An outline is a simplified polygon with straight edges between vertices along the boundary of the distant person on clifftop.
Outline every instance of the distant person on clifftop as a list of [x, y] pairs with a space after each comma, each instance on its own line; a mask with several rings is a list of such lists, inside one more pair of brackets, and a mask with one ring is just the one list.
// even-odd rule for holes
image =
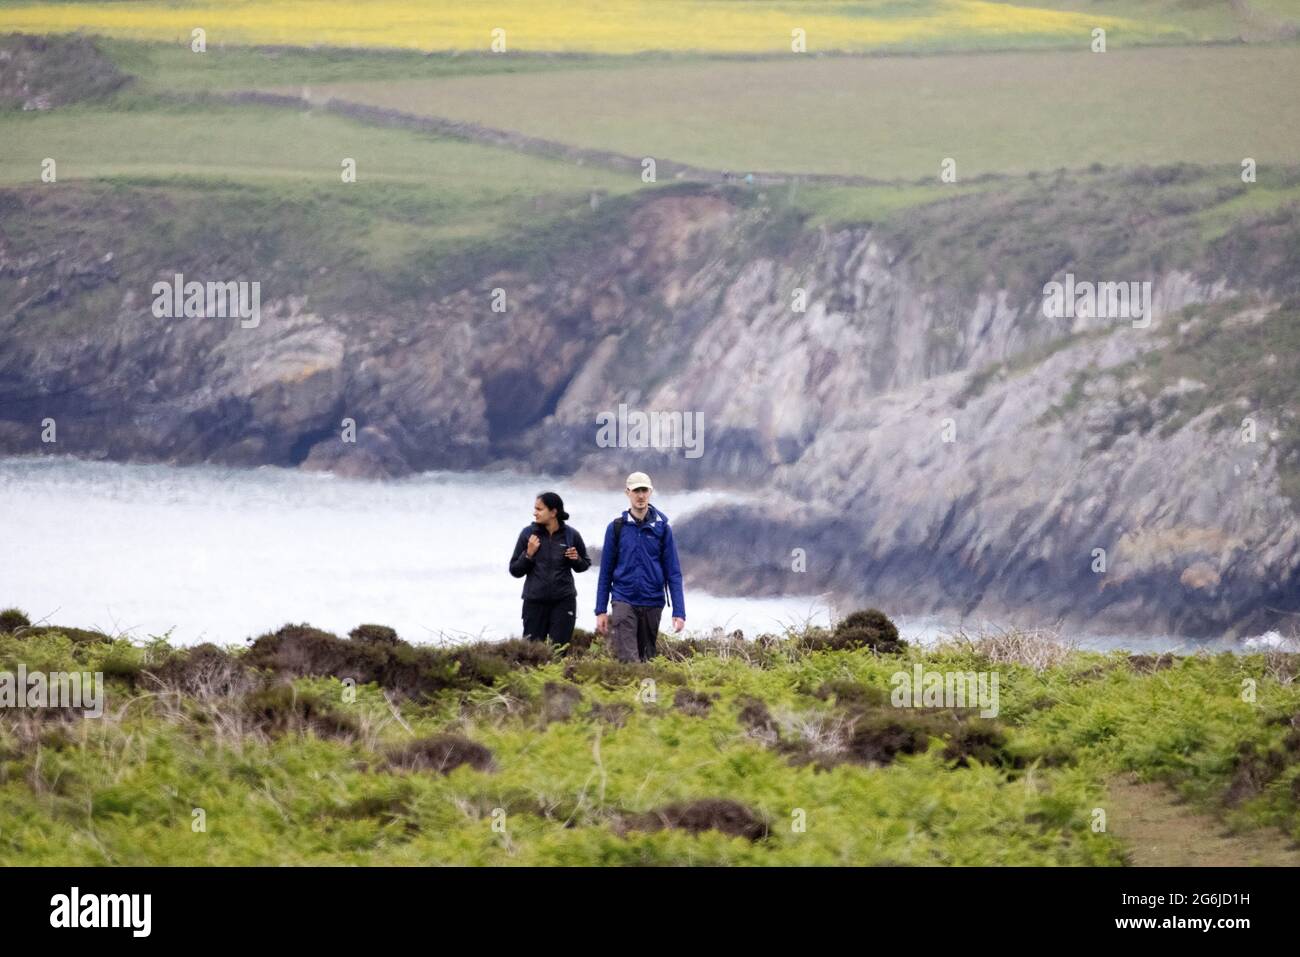
[[[649, 660], [657, 654], [656, 644], [666, 593], [671, 596], [673, 631], [681, 632], [686, 622], [680, 563], [668, 517], [648, 503], [653, 490], [649, 476], [642, 472], [635, 472], [628, 476], [625, 485], [630, 507], [606, 527], [596, 597], [596, 627], [600, 635], [611, 635], [612, 651], [618, 660], [628, 662]], [[606, 611], [612, 594], [612, 615]]]
[[544, 492], [536, 497], [533, 512], [534, 522], [522, 530], [518, 537], [509, 566], [511, 576], [524, 578], [522, 617], [524, 637], [534, 641], [549, 640], [558, 647], [570, 643], [576, 620], [576, 589], [572, 573], [587, 571], [591, 563], [581, 534], [566, 524], [569, 516], [559, 495], [554, 492]]

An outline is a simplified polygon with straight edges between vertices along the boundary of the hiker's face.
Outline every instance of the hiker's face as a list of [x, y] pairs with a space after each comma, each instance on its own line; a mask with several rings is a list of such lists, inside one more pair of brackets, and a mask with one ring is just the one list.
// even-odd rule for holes
[[626, 492], [631, 507], [639, 511], [645, 509], [648, 505], [651, 495], [651, 490], [647, 488], [627, 489]]
[[546, 507], [539, 497], [535, 502], [533, 513], [535, 522], [545, 525], [555, 518], [557, 511]]

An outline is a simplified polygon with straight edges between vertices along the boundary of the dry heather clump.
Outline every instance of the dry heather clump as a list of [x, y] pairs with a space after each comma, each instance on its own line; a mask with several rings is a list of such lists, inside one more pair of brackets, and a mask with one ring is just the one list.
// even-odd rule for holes
[[431, 770], [437, 773], [448, 774], [457, 767], [468, 765], [475, 770], [488, 771], [495, 769], [495, 762], [491, 751], [482, 745], [462, 736], [451, 734], [442, 734], [411, 741], [391, 751], [388, 756], [389, 767], [411, 771]]
[[565, 657], [576, 657], [585, 655], [591, 652], [597, 636], [592, 632], [579, 628], [575, 628], [568, 644], [564, 649]]
[[186, 695], [202, 700], [243, 695], [254, 689], [259, 683], [259, 679], [243, 661], [211, 643], [204, 643], [177, 653], [160, 665], [145, 673], [146, 679], [150, 679], [163, 690]]
[[716, 628], [713, 635], [705, 636], [695, 636], [683, 638], [661, 636], [657, 644], [660, 655], [667, 661], [678, 662], [704, 656], [726, 661], [734, 659], [742, 661], [751, 667], [768, 668], [779, 658], [779, 643], [767, 635], [751, 641], [746, 639], [742, 631], [737, 630], [728, 634]]
[[388, 657], [386, 649], [362, 642], [349, 642], [332, 634], [305, 624], [283, 626], [275, 632], [263, 635], [254, 641], [246, 656], [248, 665], [291, 677], [314, 676], [329, 676], [352, 679], [361, 684], [377, 680]]
[[[1007, 768], [1023, 768], [1024, 758], [1011, 752], [1004, 730], [998, 723], [951, 709], [932, 711], [861, 705], [857, 700], [828, 711], [781, 711], [775, 719], [758, 699], [743, 699], [739, 719], [749, 735], [760, 740], [796, 765], [811, 765], [817, 770], [829, 770], [843, 763], [887, 766], [900, 756], [925, 753], [934, 739], [943, 743], [943, 758], [963, 768], [973, 762]], [[1059, 764], [1049, 755], [1042, 756]]]
[[[1275, 749], [1261, 750], [1253, 741], [1241, 741], [1232, 763], [1232, 775], [1223, 799], [1228, 806], [1235, 806], [1257, 795], [1284, 772], [1288, 763], [1286, 751]], [[1283, 744], [1289, 748], [1290, 740]]]
[[317, 676], [354, 679], [358, 684], [375, 683], [386, 689], [408, 697], [434, 694], [447, 688], [464, 690], [479, 686], [489, 686], [515, 668], [540, 666], [552, 660], [554, 652], [550, 644], [519, 639], [496, 643], [480, 642], [452, 647], [418, 647], [402, 641], [386, 626], [364, 625], [353, 630], [350, 641], [304, 624], [286, 626], [256, 638], [245, 657], [248, 665], [288, 677]]
[[1015, 664], [1025, 666], [1039, 673], [1062, 664], [1077, 650], [1077, 641], [1064, 639], [1055, 632], [1041, 629], [1022, 630], [1018, 629], [984, 632], [974, 635], [960, 629], [938, 644], [935, 650], [950, 648], [983, 656], [990, 665]]
[[769, 825], [760, 815], [740, 802], [724, 798], [707, 798], [688, 801], [677, 802], [640, 814], [625, 815], [618, 826], [621, 831], [654, 831], [666, 828], [675, 828], [697, 834], [712, 830], [753, 841], [763, 840], [769, 833]]
[[930, 730], [923, 723], [908, 716], [879, 713], [863, 716], [854, 722], [846, 750], [846, 758], [865, 764], [890, 764], [898, 755], [921, 753], [929, 747]]
[[311, 730], [321, 737], [336, 738], [358, 736], [359, 729], [355, 721], [349, 716], [334, 712], [318, 695], [299, 691], [288, 683], [259, 689], [246, 696], [243, 705], [245, 714], [251, 719], [253, 726], [268, 734], [276, 735]]
[[832, 679], [824, 682], [814, 691], [814, 696], [822, 700], [834, 699], [839, 706], [860, 708], [881, 707], [889, 704], [889, 692], [885, 689], [867, 685], [845, 679]]
[[889, 764], [900, 755], [923, 753], [929, 748], [931, 739], [939, 739], [944, 743], [943, 758], [965, 768], [974, 760], [982, 764], [1012, 768], [1022, 766], [1022, 759], [1008, 752], [1006, 735], [998, 724], [986, 719], [963, 716], [955, 712], [905, 713], [873, 712], [856, 718], [847, 750], [849, 760], [870, 764]]
[[807, 651], [870, 649], [879, 654], [892, 654], [904, 650], [908, 644], [900, 638], [896, 625], [882, 612], [876, 609], [867, 609], [853, 612], [843, 619], [829, 632], [821, 628], [809, 628], [798, 639], [799, 646]]
[[675, 709], [687, 715], [699, 717], [707, 716], [712, 707], [713, 700], [720, 696], [716, 693], [710, 694], [685, 688], [676, 690], [673, 703]]
[[556, 682], [545, 682], [542, 693], [542, 720], [544, 724], [566, 721], [572, 717], [577, 707], [583, 700], [582, 690], [575, 685]]
[[499, 726], [502, 721], [518, 714], [524, 714], [536, 705], [528, 699], [508, 689], [494, 687], [473, 690], [463, 695], [460, 702], [459, 716], [457, 720], [467, 725], [477, 720], [483, 720]]
[[545, 665], [555, 658], [555, 647], [548, 642], [528, 640], [521, 638], [497, 642], [485, 642], [467, 646], [463, 650], [475, 651], [502, 660], [510, 667]]
[[737, 699], [737, 703], [740, 707], [737, 720], [747, 729], [748, 736], [756, 738], [769, 746], [773, 745], [780, 739], [776, 721], [764, 701], [756, 696], [745, 695]]
[[592, 705], [587, 716], [592, 720], [608, 724], [616, 728], [621, 728], [634, 711], [631, 705], [620, 702], [604, 704], [597, 702]]
[[1288, 652], [1280, 649], [1272, 648], [1263, 652], [1266, 673], [1280, 684], [1284, 686], [1292, 685], [1300, 673], [1300, 653]]
[[[54, 634], [61, 635], [77, 645], [91, 645], [101, 643], [110, 643], [115, 640], [114, 636], [97, 630], [60, 625], [22, 625], [18, 618], [10, 619], [19, 625], [14, 633], [16, 637], [31, 639]], [[4, 632], [5, 628], [0, 628], [0, 632]]]
[[8, 608], [0, 611], [0, 633], [16, 633], [21, 629], [29, 628], [31, 623], [26, 614], [17, 608]]
[[685, 683], [685, 677], [672, 670], [658, 667], [653, 662], [623, 662], [601, 659], [585, 659], [566, 663], [563, 674], [567, 680], [585, 684], [598, 684], [610, 690], [650, 678], [661, 684], [680, 685]]
[[[37, 708], [33, 709], [10, 709], [0, 710], [0, 771], [4, 761], [30, 752], [41, 747], [51, 747], [57, 750], [74, 740], [84, 729], [84, 719], [80, 713], [60, 708]], [[107, 711], [103, 720], [112, 720]]]
[[802, 712], [781, 711], [776, 717], [780, 727], [771, 745], [786, 756], [792, 764], [811, 764], [821, 769], [828, 769], [845, 760], [853, 730], [854, 717], [842, 713], [814, 711]]
[[1165, 670], [1172, 667], [1175, 662], [1175, 656], [1171, 653], [1164, 653], [1157, 656], [1144, 654], [1140, 655], [1130, 655], [1127, 660], [1131, 668], [1136, 672], [1142, 674], [1150, 674], [1157, 671]]
[[958, 767], [968, 767], [972, 760], [981, 764], [1008, 767], [1020, 767], [1023, 763], [1019, 757], [1008, 754], [1006, 736], [1001, 727], [992, 721], [980, 718], [970, 718], [960, 722], [950, 733], [943, 754], [946, 760], [954, 761]]
[[409, 644], [398, 637], [396, 630], [390, 627], [376, 624], [362, 624], [353, 629], [349, 634], [349, 638], [356, 642], [393, 646]]
[[406, 789], [398, 789], [390, 793], [383, 793], [368, 795], [346, 803], [318, 811], [318, 817], [327, 820], [360, 820], [373, 819], [383, 826], [399, 825], [408, 833], [418, 832], [420, 824], [411, 817], [411, 792]]

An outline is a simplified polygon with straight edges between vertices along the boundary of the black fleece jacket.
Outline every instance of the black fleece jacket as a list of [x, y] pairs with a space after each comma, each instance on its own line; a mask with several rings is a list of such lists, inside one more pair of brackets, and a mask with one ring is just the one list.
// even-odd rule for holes
[[[588, 570], [591, 563], [583, 540], [578, 531], [561, 522], [555, 533], [548, 533], [545, 527], [535, 523], [524, 528], [518, 536], [509, 567], [512, 576], [525, 578], [522, 599], [532, 601], [555, 601], [577, 596], [573, 573]], [[535, 533], [542, 542], [534, 556], [530, 557], [526, 554], [528, 538]], [[576, 560], [565, 559], [564, 552], [570, 545], [577, 549], [578, 556]]]

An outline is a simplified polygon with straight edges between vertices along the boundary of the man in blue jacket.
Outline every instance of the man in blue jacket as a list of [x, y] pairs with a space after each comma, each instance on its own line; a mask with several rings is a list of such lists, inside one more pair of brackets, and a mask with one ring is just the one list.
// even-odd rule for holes
[[[667, 516], [648, 504], [653, 488], [648, 475], [635, 471], [626, 480], [626, 493], [631, 507], [607, 526], [602, 550], [596, 600], [596, 625], [599, 635], [611, 635], [611, 648], [619, 661], [650, 660], [657, 652], [656, 644], [666, 591], [671, 597], [673, 630], [680, 633], [686, 624], [681, 572], [676, 546]], [[612, 615], [606, 612], [612, 596]]]

